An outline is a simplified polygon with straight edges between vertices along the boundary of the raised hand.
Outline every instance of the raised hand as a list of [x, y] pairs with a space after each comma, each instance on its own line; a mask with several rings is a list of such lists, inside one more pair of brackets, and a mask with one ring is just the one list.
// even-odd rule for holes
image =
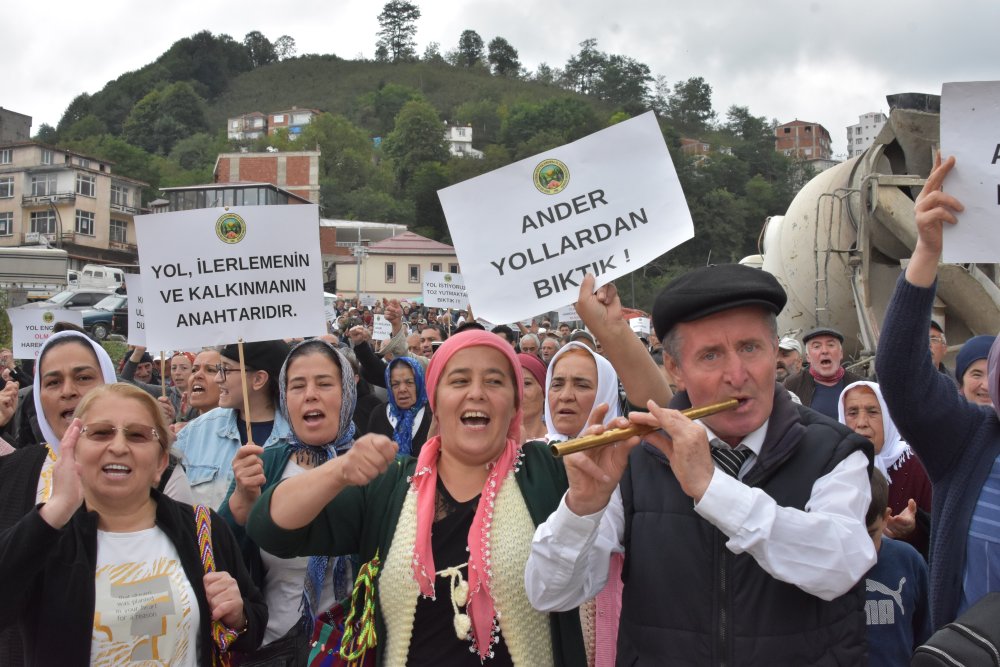
[[160, 409], [164, 416], [168, 424], [173, 423], [176, 413], [175, 409], [169, 398], [165, 396], [161, 396], [156, 399], [158, 401]]
[[576, 311], [589, 330], [594, 332], [598, 339], [605, 337], [616, 325], [621, 326], [624, 322], [621, 302], [614, 284], [609, 283], [599, 288], [595, 291], [594, 287], [596, 279], [592, 274], [588, 274], [582, 279], [576, 307]]
[[61, 440], [59, 455], [52, 469], [52, 491], [49, 499], [40, 510], [41, 517], [53, 528], [60, 529], [66, 525], [83, 502], [84, 497], [79, 465], [76, 461], [75, 450], [81, 433], [82, 425], [79, 419], [74, 419]]
[[939, 152], [935, 157], [934, 167], [915, 201], [914, 211], [919, 243], [927, 250], [940, 255], [942, 248], [943, 229], [944, 223], [957, 224], [956, 213], [964, 210], [964, 206], [954, 197], [942, 191], [945, 178], [955, 165], [955, 157], [950, 157], [943, 163]]
[[[583, 516], [593, 514], [606, 507], [627, 466], [629, 453], [642, 439], [635, 436], [626, 440], [568, 455], [563, 458], [568, 478], [569, 488], [566, 498], [567, 507], [576, 515]], [[602, 424], [609, 405], [602, 403], [593, 410], [588, 420], [588, 427], [584, 433], [594, 436], [612, 428], [622, 428], [628, 426], [629, 420], [621, 417], [614, 419], [606, 426]]]
[[340, 469], [340, 479], [346, 486], [363, 486], [374, 479], [387, 470], [390, 464], [394, 461], [398, 448], [397, 444], [385, 436], [373, 434], [366, 434], [357, 440], [347, 454], [336, 458], [324, 465], [337, 465]]
[[17, 383], [12, 381], [6, 381], [2, 390], [0, 390], [0, 426], [6, 425], [14, 415], [18, 406], [18, 392], [19, 388]]
[[907, 507], [897, 515], [888, 517], [882, 533], [894, 539], [904, 539], [914, 532], [916, 525], [916, 514], [917, 506], [915, 500], [911, 498], [908, 502]]

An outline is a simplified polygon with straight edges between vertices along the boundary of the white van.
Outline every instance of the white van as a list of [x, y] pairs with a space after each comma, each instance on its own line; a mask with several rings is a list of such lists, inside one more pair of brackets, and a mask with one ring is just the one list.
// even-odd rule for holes
[[81, 269], [67, 271], [67, 281], [70, 289], [91, 288], [105, 288], [114, 290], [124, 285], [124, 273], [122, 269], [110, 266], [94, 264], [87, 264]]

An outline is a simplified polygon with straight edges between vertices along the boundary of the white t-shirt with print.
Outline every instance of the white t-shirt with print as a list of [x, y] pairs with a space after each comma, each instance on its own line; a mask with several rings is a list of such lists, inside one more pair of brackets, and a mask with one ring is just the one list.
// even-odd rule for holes
[[200, 614], [197, 598], [180, 562], [176, 548], [160, 528], [154, 528], [128, 533], [98, 531], [95, 585], [95, 604], [90, 663], [95, 666], [128, 665], [134, 664], [195, 667], [199, 664], [198, 653]]

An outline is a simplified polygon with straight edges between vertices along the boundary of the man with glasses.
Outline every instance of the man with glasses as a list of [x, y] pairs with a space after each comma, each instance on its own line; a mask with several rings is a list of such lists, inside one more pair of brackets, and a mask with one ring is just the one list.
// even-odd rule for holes
[[944, 364], [944, 359], [948, 351], [947, 339], [941, 325], [936, 320], [931, 320], [929, 332], [929, 345], [934, 367], [953, 381], [957, 383], [953, 371]]
[[265, 448], [286, 442], [290, 434], [290, 428], [278, 409], [279, 399], [278, 375], [290, 348], [284, 341], [265, 341], [243, 344], [246, 377], [246, 397], [245, 401], [237, 344], [227, 345], [221, 352], [220, 360], [211, 379], [219, 386], [219, 407], [193, 420], [178, 434], [176, 448], [182, 454], [195, 502], [217, 509], [224, 499], [234, 475], [231, 463], [240, 447], [248, 442], [246, 406], [249, 410], [250, 434], [255, 445]]

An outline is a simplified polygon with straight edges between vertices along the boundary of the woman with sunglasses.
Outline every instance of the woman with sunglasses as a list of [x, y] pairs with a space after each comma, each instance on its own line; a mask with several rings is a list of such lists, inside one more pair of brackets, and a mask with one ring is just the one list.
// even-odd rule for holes
[[209, 664], [213, 652], [212, 620], [219, 621], [237, 636], [229, 648], [237, 652], [258, 646], [267, 620], [267, 608], [245, 569], [236, 542], [224, 521], [213, 514], [210, 533], [216, 571], [204, 573], [193, 507], [174, 501], [154, 490], [167, 466], [171, 434], [156, 401], [141, 389], [122, 383], [95, 388], [84, 397], [62, 435], [60, 455], [53, 468], [51, 497], [0, 535], [0, 625], [18, 624], [23, 639], [26, 665], [113, 664], [152, 660], [174, 665]]

